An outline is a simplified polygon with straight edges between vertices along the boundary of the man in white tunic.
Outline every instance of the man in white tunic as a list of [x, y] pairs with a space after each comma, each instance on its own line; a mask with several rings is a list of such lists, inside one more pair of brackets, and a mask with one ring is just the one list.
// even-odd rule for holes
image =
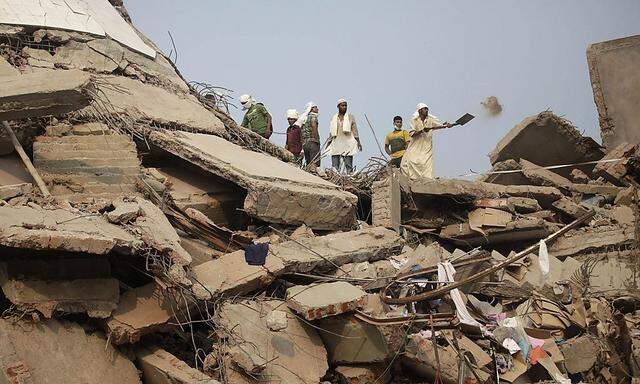
[[433, 133], [432, 128], [442, 126], [450, 127], [452, 125], [447, 123], [442, 124], [435, 116], [429, 114], [429, 109], [427, 105], [421, 102], [417, 106], [417, 110], [412, 119], [410, 124], [412, 129], [410, 133], [411, 139], [406, 150], [401, 163], [401, 172], [413, 180], [425, 178], [433, 178], [433, 158], [432, 143]]
[[330, 136], [327, 144], [332, 160], [332, 167], [340, 172], [341, 163], [343, 163], [348, 174], [353, 173], [353, 157], [357, 152], [362, 150], [356, 123], [355, 119], [352, 114], [347, 113], [347, 102], [344, 98], [337, 101], [338, 113], [334, 115], [330, 122]]

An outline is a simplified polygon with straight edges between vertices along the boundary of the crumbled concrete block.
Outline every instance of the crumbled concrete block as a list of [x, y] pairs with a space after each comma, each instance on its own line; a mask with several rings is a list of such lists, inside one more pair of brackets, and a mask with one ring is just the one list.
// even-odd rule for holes
[[2, 343], [0, 350], [0, 382], [13, 383], [79, 383], [132, 384], [141, 383], [138, 372], [133, 363], [116, 349], [99, 333], [86, 331], [78, 324], [64, 321], [48, 320], [37, 323], [29, 323], [22, 321], [9, 321], [0, 319], [0, 339]]
[[443, 227], [440, 233], [440, 236], [451, 241], [458, 246], [476, 246], [480, 245], [510, 243], [529, 240], [542, 239], [549, 235], [551, 231], [543, 219], [520, 218], [506, 224], [506, 227], [497, 227], [493, 228], [489, 227], [483, 228], [484, 234], [479, 233], [472, 228], [468, 222], [460, 224], [454, 224]]
[[110, 265], [106, 259], [89, 258], [79, 259], [54, 259], [48, 260], [9, 260], [0, 264], [0, 285], [5, 296], [17, 307], [22, 310], [37, 310], [47, 318], [51, 318], [54, 312], [71, 313], [87, 313], [90, 317], [103, 318], [108, 317], [118, 304], [119, 296], [119, 286], [118, 281], [110, 277]]
[[[229, 339], [229, 344], [221, 346], [224, 352], [227, 348], [251, 343], [255, 348], [253, 352], [261, 361], [267, 362], [262, 370], [255, 376], [258, 381], [262, 380], [294, 384], [317, 384], [325, 374], [328, 368], [326, 351], [315, 329], [295, 317], [282, 302], [265, 300], [260, 302], [248, 301], [236, 304], [224, 304], [218, 312], [221, 326], [234, 334]], [[266, 323], [266, 315], [273, 310], [287, 311], [288, 315], [288, 325], [286, 331], [270, 331]], [[238, 380], [233, 382], [245, 382]]]
[[340, 384], [363, 384], [376, 383], [385, 384], [391, 382], [391, 369], [387, 369], [386, 364], [368, 364], [370, 365], [352, 366], [341, 365], [334, 368], [338, 376]]
[[640, 60], [640, 35], [612, 40], [590, 45], [587, 49], [587, 60], [595, 101], [598, 111], [603, 144], [609, 151], [624, 142], [636, 144], [640, 142], [640, 134], [637, 129], [637, 123], [640, 118], [637, 107], [640, 103], [640, 77], [637, 70]]
[[571, 199], [562, 197], [563, 198], [556, 201], [552, 204], [554, 208], [559, 212], [563, 214], [573, 220], [577, 219], [585, 215], [589, 210], [581, 205], [574, 202]]
[[141, 213], [141, 209], [138, 203], [130, 201], [118, 200], [113, 203], [115, 209], [111, 211], [106, 214], [108, 220], [113, 223], [118, 224], [125, 224], [135, 220]]
[[524, 176], [534, 185], [547, 186], [559, 188], [567, 188], [571, 186], [572, 182], [568, 179], [552, 171], [524, 159], [520, 159], [520, 162]]
[[394, 355], [398, 348], [402, 348], [403, 338], [403, 332], [400, 328], [393, 326], [377, 326], [348, 315], [343, 315], [324, 318], [318, 321], [318, 326], [328, 332], [320, 332], [320, 336], [324, 342], [331, 362], [335, 364], [349, 364], [374, 363], [386, 361]]
[[150, 333], [168, 330], [172, 328], [167, 322], [174, 317], [180, 308], [186, 308], [186, 303], [177, 295], [173, 295], [163, 289], [154, 282], [141, 287], [125, 292], [120, 298], [118, 306], [114, 311], [112, 315], [106, 322], [106, 328], [109, 333], [109, 339], [115, 344], [135, 343], [143, 336]]
[[[598, 160], [603, 157], [604, 153], [599, 145], [591, 138], [582, 136], [579, 131], [570, 122], [559, 117], [551, 112], [546, 111], [526, 118], [505, 135], [498, 143], [489, 156], [492, 164], [510, 159], [524, 159], [541, 166], [578, 163]], [[570, 172], [570, 168], [557, 171], [566, 178]], [[544, 147], [544, 151], [539, 149]]]
[[591, 181], [591, 180], [587, 174], [581, 170], [576, 168], [571, 171], [570, 178], [574, 183], [587, 184]]
[[17, 120], [32, 117], [38, 117], [50, 115], [57, 115], [82, 108], [90, 104], [92, 94], [96, 91], [90, 73], [79, 71], [56, 71], [56, 77], [48, 73], [38, 73], [16, 76], [0, 77], [0, 120]]
[[614, 202], [614, 205], [620, 205], [633, 206], [636, 200], [636, 188], [632, 187], [629, 187], [618, 193]]
[[276, 310], [270, 312], [267, 316], [266, 323], [268, 328], [272, 331], [278, 331], [286, 329], [288, 324], [287, 316], [287, 312]]
[[607, 226], [605, 227], [588, 227], [570, 231], [565, 235], [559, 238], [550, 245], [548, 249], [550, 256], [554, 256], [562, 259], [568, 256], [575, 257], [579, 255], [593, 253], [605, 250], [610, 248], [619, 249], [633, 243], [635, 237], [634, 232], [631, 228], [625, 228], [618, 226]]
[[589, 336], [582, 336], [568, 340], [560, 346], [565, 359], [564, 364], [568, 372], [574, 374], [588, 371], [593, 367], [597, 360], [600, 349], [599, 345], [599, 341]]
[[303, 224], [294, 230], [294, 232], [289, 237], [293, 240], [299, 240], [303, 238], [315, 237], [315, 234], [312, 229], [307, 226]]
[[265, 287], [281, 274], [294, 272], [307, 273], [315, 270], [324, 271], [331, 271], [336, 269], [335, 265], [342, 265], [356, 262], [381, 260], [398, 252], [404, 244], [402, 239], [396, 232], [383, 228], [369, 228], [356, 231], [334, 233], [329, 235], [284, 242], [270, 246], [265, 266], [251, 266], [246, 263], [243, 250], [226, 254], [217, 259], [206, 262], [193, 268], [195, 279], [193, 289], [198, 298], [209, 299], [218, 295], [228, 296], [248, 293], [254, 290]]
[[4, 200], [7, 201], [13, 198], [24, 195], [30, 193], [33, 189], [33, 185], [30, 183], [21, 183], [23, 184], [5, 185], [0, 186], [0, 200]]
[[99, 122], [87, 122], [89, 123], [78, 124], [74, 124], [71, 128], [72, 133], [76, 136], [97, 135], [99, 136], [102, 135], [110, 134], [111, 132], [110, 128], [106, 124]]
[[597, 164], [594, 169], [595, 174], [603, 178], [614, 185], [624, 186], [628, 184], [623, 178], [629, 173], [628, 166], [631, 158], [635, 155], [638, 148], [638, 144], [630, 144], [625, 142], [610, 150], [608, 152], [601, 162]]
[[529, 180], [525, 177], [521, 171], [521, 164], [515, 159], [507, 159], [493, 164], [491, 170], [477, 179], [477, 181], [487, 182], [489, 183], [505, 185], [525, 185], [529, 184]]
[[362, 307], [364, 298], [366, 294], [362, 289], [346, 282], [332, 282], [306, 286], [295, 286], [287, 289], [286, 296], [287, 306], [308, 320], [313, 320], [336, 315], [352, 311], [358, 308]]
[[391, 172], [387, 177], [381, 180], [374, 182], [371, 188], [372, 210], [372, 224], [375, 226], [380, 226], [396, 230], [398, 230], [401, 223], [401, 196], [400, 187], [397, 175]]
[[136, 352], [137, 361], [140, 366], [145, 384], [219, 384], [219, 382], [196, 369], [192, 368], [183, 361], [165, 350], [156, 347], [151, 349], [141, 349]]

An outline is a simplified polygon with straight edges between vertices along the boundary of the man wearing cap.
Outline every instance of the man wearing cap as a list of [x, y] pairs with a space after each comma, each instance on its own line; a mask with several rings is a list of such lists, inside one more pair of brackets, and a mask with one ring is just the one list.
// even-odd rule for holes
[[286, 143], [285, 148], [295, 156], [297, 162], [301, 163], [301, 159], [300, 155], [302, 150], [301, 133], [301, 129], [299, 125], [296, 125], [296, 123], [299, 118], [298, 112], [294, 109], [289, 109], [286, 113], [287, 120], [289, 124], [286, 133]]
[[427, 105], [423, 103], [419, 103], [411, 121], [411, 130], [410, 134], [411, 138], [401, 162], [401, 172], [413, 180], [424, 178], [433, 178], [433, 162], [432, 143], [433, 133], [432, 128], [442, 126], [450, 127], [452, 125], [448, 123], [441, 124], [439, 120], [434, 116], [429, 114], [429, 109]]
[[341, 163], [343, 163], [348, 174], [353, 173], [353, 155], [362, 149], [355, 119], [352, 114], [347, 113], [347, 101], [344, 99], [339, 99], [337, 103], [338, 113], [333, 116], [330, 123], [330, 136], [327, 143], [332, 160], [332, 166], [335, 170], [340, 171]]
[[256, 102], [251, 95], [245, 94], [240, 96], [240, 102], [242, 106], [242, 109], [247, 111], [244, 117], [241, 125], [246, 128], [258, 134], [268, 140], [273, 131], [272, 124], [272, 117], [262, 103]]

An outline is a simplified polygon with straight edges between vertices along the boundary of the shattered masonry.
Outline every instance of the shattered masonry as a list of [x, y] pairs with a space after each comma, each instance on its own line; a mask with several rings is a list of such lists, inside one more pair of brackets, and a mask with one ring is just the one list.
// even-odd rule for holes
[[[321, 177], [298, 168], [291, 154], [234, 122], [216, 98], [184, 80], [170, 60], [133, 27], [122, 0], [91, 0], [84, 9], [75, 9], [72, 2], [34, 2], [28, 9], [30, 23], [0, 14], [0, 120], [9, 122], [0, 135], [0, 382], [29, 383], [217, 384], [222, 383], [392, 383], [407, 382], [484, 383], [495, 382], [524, 383], [543, 382], [634, 383], [640, 380], [640, 352], [638, 276], [638, 138], [631, 123], [637, 112], [637, 92], [621, 97], [620, 78], [637, 84], [638, 36], [591, 45], [587, 55], [604, 145], [580, 134], [580, 129], [549, 110], [527, 117], [507, 133], [489, 156], [493, 170], [479, 180], [432, 179], [410, 180], [380, 163], [349, 177], [328, 171]], [[14, 7], [16, 0], [0, 0]]]

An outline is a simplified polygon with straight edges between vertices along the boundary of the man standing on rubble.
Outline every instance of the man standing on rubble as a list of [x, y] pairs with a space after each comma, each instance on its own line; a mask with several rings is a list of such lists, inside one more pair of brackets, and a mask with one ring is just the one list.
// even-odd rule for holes
[[346, 111], [348, 106], [346, 99], [339, 99], [337, 103], [338, 113], [334, 115], [330, 123], [330, 136], [327, 143], [332, 160], [332, 167], [339, 172], [341, 168], [341, 163], [343, 163], [348, 174], [353, 173], [353, 157], [355, 153], [362, 150], [362, 146], [360, 142], [356, 122], [354, 116]]
[[432, 128], [440, 126], [451, 127], [452, 125], [446, 122], [443, 124], [434, 116], [429, 114], [429, 109], [427, 105], [423, 103], [419, 103], [411, 121], [411, 126], [412, 130], [410, 133], [411, 139], [406, 150], [401, 162], [401, 172], [413, 180], [424, 178], [433, 178], [433, 164], [432, 141], [433, 133]]
[[385, 136], [385, 152], [392, 157], [389, 163], [392, 167], [399, 168], [410, 138], [409, 132], [402, 129], [403, 119], [399, 116], [395, 116], [393, 120], [394, 130]]
[[310, 170], [314, 170], [319, 167], [321, 162], [320, 145], [320, 139], [318, 131], [318, 106], [313, 101], [306, 104], [305, 110], [297, 122], [302, 128], [302, 143], [304, 154], [305, 164]]
[[247, 111], [244, 117], [241, 125], [246, 128], [258, 134], [266, 139], [269, 139], [273, 131], [272, 124], [272, 117], [262, 103], [259, 103], [254, 100], [251, 95], [243, 94], [239, 99], [243, 109]]
[[301, 163], [301, 159], [300, 155], [302, 151], [301, 132], [300, 126], [296, 124], [299, 118], [299, 113], [294, 109], [289, 109], [286, 113], [287, 120], [289, 125], [286, 131], [286, 143], [285, 148], [294, 155], [297, 163]]

